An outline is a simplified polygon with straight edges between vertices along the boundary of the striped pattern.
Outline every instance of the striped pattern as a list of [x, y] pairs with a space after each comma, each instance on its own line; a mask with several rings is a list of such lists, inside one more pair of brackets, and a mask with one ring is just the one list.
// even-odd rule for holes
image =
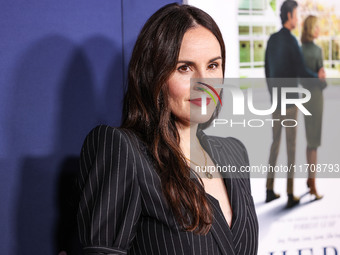
[[[229, 228], [218, 202], [215, 198], [207, 193], [208, 198], [212, 205], [214, 212], [214, 218], [211, 230], [205, 237], [181, 230], [169, 208], [162, 193], [160, 179], [145, 148], [136, 136], [123, 130], [102, 125], [93, 129], [86, 138], [82, 149], [80, 162], [81, 172], [78, 185], [81, 196], [77, 216], [80, 238], [85, 254], [125, 254], [152, 255], [165, 254], [169, 255], [178, 254], [182, 255], [213, 254], [257, 254], [258, 240], [258, 224], [253, 201], [251, 194], [249, 178], [224, 178], [233, 211], [232, 226]], [[197, 135], [202, 145], [216, 164], [221, 166], [230, 164], [238, 166], [249, 164], [246, 151], [242, 143], [233, 138], [219, 138], [205, 135], [201, 130]]]

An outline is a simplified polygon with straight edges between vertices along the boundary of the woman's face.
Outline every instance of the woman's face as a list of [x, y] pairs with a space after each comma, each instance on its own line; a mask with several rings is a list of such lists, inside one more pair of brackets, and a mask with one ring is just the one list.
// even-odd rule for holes
[[[209, 120], [216, 106], [208, 94], [207, 96], [207, 115], [201, 115], [201, 95], [206, 92], [197, 89], [197, 85], [193, 86], [189, 83], [191, 78], [223, 78], [221, 49], [219, 43], [215, 36], [207, 29], [201, 26], [196, 27], [188, 30], [184, 35], [181, 46], [176, 68], [169, 78], [167, 84], [169, 91], [169, 104], [172, 112], [182, 124], [199, 123], [203, 123]], [[211, 90], [204, 86], [200, 86], [209, 91], [213, 94]], [[215, 89], [219, 93], [221, 89]]]

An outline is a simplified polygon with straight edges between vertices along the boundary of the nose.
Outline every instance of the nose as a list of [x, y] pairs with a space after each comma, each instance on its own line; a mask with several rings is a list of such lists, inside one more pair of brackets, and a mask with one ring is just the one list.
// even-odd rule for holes
[[198, 68], [197, 67], [191, 78], [191, 86], [193, 90], [198, 92], [203, 93], [202, 88], [206, 89], [210, 91], [210, 90], [209, 86], [214, 87], [215, 87], [215, 85], [223, 84], [223, 75], [218, 72], [213, 71], [207, 68], [206, 65], [203, 65]]
[[196, 72], [194, 73], [193, 78], [201, 79], [204, 78], [208, 78], [208, 74], [209, 75], [207, 70], [205, 69], [207, 68], [202, 67], [201, 68], [197, 68]]
[[191, 78], [191, 87], [193, 90], [194, 91], [202, 93], [202, 92], [201, 88], [205, 86], [199, 83], [204, 83], [208, 82], [203, 78], [207, 78], [207, 73], [205, 69], [203, 68], [197, 68], [193, 74]]
[[204, 87], [206, 86], [202, 85], [206, 83], [202, 83], [200, 79], [196, 80], [195, 78], [195, 82], [193, 84], [193, 90], [199, 92], [203, 93], [203, 87]]

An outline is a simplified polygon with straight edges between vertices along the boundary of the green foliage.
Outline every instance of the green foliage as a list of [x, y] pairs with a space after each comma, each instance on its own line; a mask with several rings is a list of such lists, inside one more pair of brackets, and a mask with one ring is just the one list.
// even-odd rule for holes
[[270, 5], [274, 12], [276, 12], [276, 0], [271, 0], [270, 3]]

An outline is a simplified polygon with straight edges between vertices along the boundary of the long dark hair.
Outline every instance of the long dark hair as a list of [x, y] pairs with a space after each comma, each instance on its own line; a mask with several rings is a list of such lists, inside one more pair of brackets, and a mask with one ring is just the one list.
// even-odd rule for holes
[[[128, 76], [128, 86], [124, 101], [122, 121], [122, 128], [132, 129], [145, 143], [154, 159], [157, 170], [161, 180], [162, 190], [169, 205], [181, 227], [187, 231], [193, 231], [199, 234], [205, 234], [209, 231], [212, 221], [212, 209], [206, 198], [204, 189], [191, 178], [189, 168], [179, 146], [180, 138], [175, 123], [175, 119], [170, 110], [168, 100], [168, 90], [166, 83], [176, 67], [183, 37], [186, 31], [198, 25], [205, 27], [215, 35], [221, 47], [223, 74], [225, 69], [225, 48], [222, 35], [216, 23], [208, 14], [197, 8], [188, 5], [170, 4], [160, 9], [150, 17], [142, 29], [136, 42], [129, 65]], [[200, 127], [208, 125], [206, 123]]]

